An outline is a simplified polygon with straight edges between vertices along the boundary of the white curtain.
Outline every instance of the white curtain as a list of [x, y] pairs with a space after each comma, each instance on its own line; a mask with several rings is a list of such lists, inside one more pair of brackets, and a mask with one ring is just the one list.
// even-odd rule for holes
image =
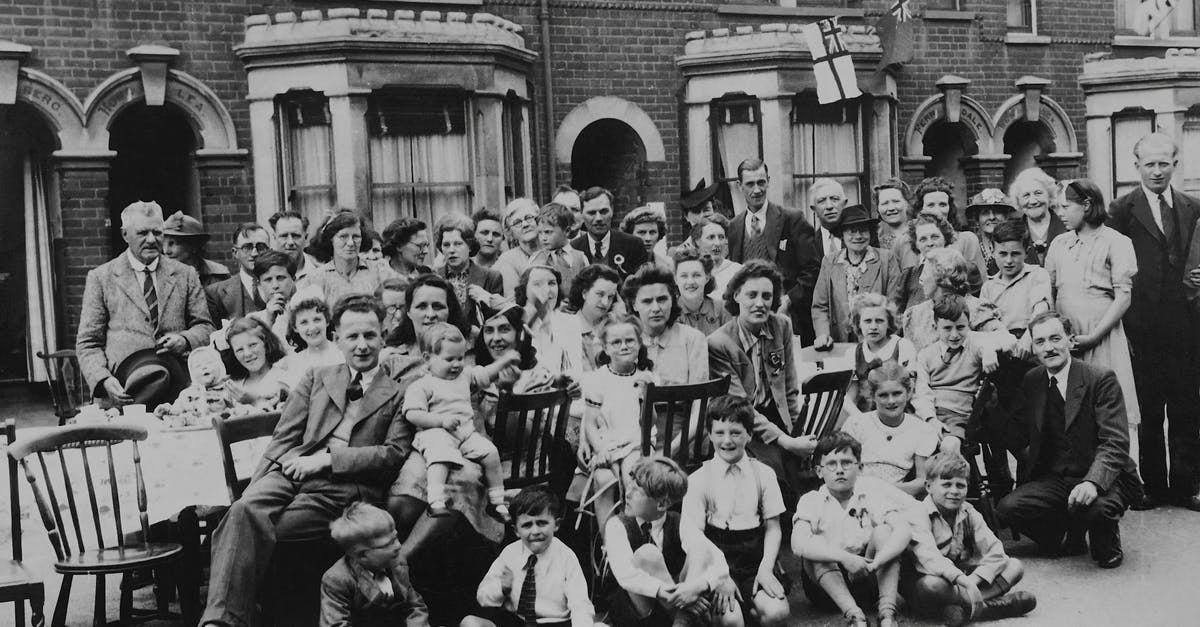
[[28, 325], [26, 354], [29, 380], [39, 382], [48, 380], [45, 363], [37, 357], [37, 352], [48, 353], [57, 349], [56, 324], [50, 238], [49, 234], [45, 183], [41, 163], [36, 154], [30, 154], [25, 157], [23, 165], [26, 284]]
[[[1194, 0], [1175, 0], [1175, 5], [1171, 15], [1164, 20], [1151, 36], [1158, 38], [1193, 34], [1195, 28], [1195, 15]], [[1117, 31], [1134, 30], [1138, 20], [1138, 16], [1143, 0], [1118, 0], [1117, 25]], [[1151, 4], [1155, 0], [1148, 0]]]
[[1113, 167], [1114, 177], [1112, 192], [1114, 199], [1136, 188], [1140, 183], [1140, 176], [1137, 171], [1133, 154], [1133, 148], [1139, 139], [1154, 130], [1152, 112], [1143, 115], [1122, 117], [1115, 117], [1112, 121], [1113, 155], [1115, 155]]
[[1181, 153], [1180, 158], [1181, 180], [1184, 191], [1194, 194], [1200, 187], [1200, 107], [1192, 107], [1187, 113], [1184, 121], [1182, 139], [1180, 143]]
[[333, 179], [331, 152], [331, 132], [329, 124], [315, 124], [303, 125], [293, 124], [288, 127], [288, 140], [291, 181], [292, 209], [314, 221], [320, 220], [324, 212], [334, 206]]
[[373, 135], [369, 141], [371, 185], [371, 204], [375, 224], [383, 226], [400, 217], [411, 216], [432, 225], [438, 217], [450, 212], [471, 213], [469, 190], [469, 155], [468, 136], [464, 133], [407, 136], [403, 135]]
[[[723, 171], [726, 178], [736, 179], [738, 165], [747, 158], [759, 158], [761, 154], [759, 127], [757, 121], [752, 123], [725, 123], [725, 119], [717, 123], [716, 141]], [[745, 200], [735, 183], [730, 183], [734, 215], [746, 208]], [[714, 111], [715, 115], [728, 109], [719, 108]], [[720, 172], [714, 172], [714, 178], [720, 175]]]
[[826, 177], [832, 178], [842, 184], [847, 196], [847, 204], [859, 203], [860, 181], [863, 169], [862, 146], [858, 124], [857, 107], [846, 107], [844, 116], [831, 117], [827, 112], [815, 116], [812, 109], [802, 109], [798, 107], [793, 116], [792, 132], [793, 160], [796, 174], [801, 176], [793, 179], [793, 201], [796, 206], [804, 208], [807, 218], [812, 222], [810, 188], [815, 178]]

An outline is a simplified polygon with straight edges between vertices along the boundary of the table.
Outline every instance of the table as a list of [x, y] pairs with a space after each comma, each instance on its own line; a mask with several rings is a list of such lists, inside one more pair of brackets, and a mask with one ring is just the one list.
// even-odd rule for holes
[[798, 379], [801, 385], [808, 381], [821, 372], [832, 372], [853, 370], [855, 363], [855, 343], [835, 343], [830, 351], [817, 351], [811, 346], [801, 347], [801, 339], [797, 335], [794, 339], [794, 352]]

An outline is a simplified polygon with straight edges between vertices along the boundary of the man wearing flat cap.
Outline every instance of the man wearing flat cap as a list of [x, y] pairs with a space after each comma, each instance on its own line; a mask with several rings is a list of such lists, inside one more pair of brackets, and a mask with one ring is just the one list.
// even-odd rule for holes
[[82, 373], [94, 395], [117, 405], [132, 403], [135, 397], [127, 392], [126, 383], [117, 377], [118, 366], [127, 358], [140, 350], [152, 348], [164, 355], [184, 356], [190, 349], [206, 344], [213, 330], [203, 290], [196, 269], [161, 255], [164, 222], [161, 208], [157, 203], [137, 201], [127, 206], [121, 213], [121, 234], [128, 246], [124, 254], [88, 272], [77, 336], [76, 350]]
[[225, 265], [206, 259], [204, 248], [211, 236], [204, 231], [202, 223], [197, 219], [177, 211], [166, 219], [163, 229], [163, 244], [162, 251], [165, 256], [192, 267], [197, 271], [202, 286], [206, 287], [212, 284], [229, 278], [232, 274]]

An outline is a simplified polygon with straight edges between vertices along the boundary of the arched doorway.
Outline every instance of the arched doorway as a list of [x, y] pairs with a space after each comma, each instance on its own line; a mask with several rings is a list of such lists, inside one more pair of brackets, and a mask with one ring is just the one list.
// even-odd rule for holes
[[1055, 140], [1049, 128], [1042, 123], [1023, 120], [1010, 124], [1003, 137], [1003, 152], [1011, 157], [1005, 165], [1004, 180], [1005, 190], [1019, 173], [1026, 169], [1039, 166], [1037, 157], [1056, 152]]
[[967, 179], [963, 166], [963, 158], [978, 154], [978, 146], [973, 134], [960, 122], [951, 123], [941, 119], [928, 128], [923, 137], [923, 154], [931, 158], [926, 165], [925, 177], [941, 176], [954, 185], [955, 205], [960, 209], [959, 222], [966, 223], [961, 209], [966, 206], [968, 198]]
[[120, 233], [120, 213], [125, 206], [139, 200], [158, 202], [166, 215], [179, 211], [195, 216], [199, 213], [198, 178], [193, 156], [197, 146], [196, 134], [184, 112], [170, 103], [152, 108], [140, 102], [128, 106], [115, 117], [109, 129], [109, 146], [116, 154], [109, 171], [108, 207], [112, 226], [110, 235], [114, 253], [125, 248]]
[[27, 104], [19, 102], [10, 106], [0, 107], [0, 233], [6, 234], [0, 240], [0, 330], [0, 382], [5, 383], [44, 379], [44, 370], [35, 353], [55, 349], [55, 293], [50, 239], [52, 218], [57, 214], [49, 156], [58, 147], [54, 134], [40, 114]]
[[639, 134], [629, 125], [618, 119], [606, 118], [591, 123], [581, 131], [575, 141], [571, 155], [571, 185], [580, 191], [593, 186], [603, 186], [614, 194], [614, 212], [621, 214], [644, 203], [648, 187], [647, 158], [646, 148]]

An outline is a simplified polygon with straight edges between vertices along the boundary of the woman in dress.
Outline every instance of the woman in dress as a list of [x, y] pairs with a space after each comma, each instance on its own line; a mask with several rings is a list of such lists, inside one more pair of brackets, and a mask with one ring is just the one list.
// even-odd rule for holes
[[1104, 224], [1107, 214], [1102, 191], [1089, 179], [1078, 179], [1065, 184], [1058, 200], [1058, 213], [1068, 231], [1051, 242], [1046, 258], [1046, 269], [1050, 276], [1057, 311], [1073, 322], [1073, 353], [1086, 362], [1101, 365], [1114, 371], [1125, 399], [1126, 412], [1131, 429], [1141, 422], [1129, 349], [1121, 318], [1130, 306], [1133, 280], [1137, 272], [1137, 262], [1132, 242], [1127, 237]]
[[1026, 263], [1043, 266], [1050, 243], [1059, 235], [1065, 232], [1066, 228], [1058, 215], [1058, 187], [1055, 179], [1039, 168], [1028, 168], [1017, 175], [1009, 187], [1009, 195], [1023, 215], [1026, 228]]
[[312, 254], [319, 259], [328, 259], [327, 263], [312, 269], [298, 284], [298, 291], [314, 290], [319, 292], [331, 308], [344, 296], [351, 293], [374, 293], [380, 282], [379, 267], [365, 261], [360, 256], [362, 247], [364, 223], [360, 215], [352, 211], [343, 210], [332, 216], [319, 231], [314, 239]]
[[693, 227], [691, 237], [701, 255], [710, 257], [713, 261], [714, 290], [712, 294], [719, 299], [724, 298], [726, 287], [733, 276], [742, 268], [742, 264], [727, 259], [729, 249], [728, 244], [728, 237], [729, 219], [720, 214], [715, 214]]
[[242, 317], [234, 320], [226, 330], [226, 337], [234, 358], [228, 369], [230, 378], [226, 383], [226, 392], [229, 402], [250, 405], [261, 411], [273, 411], [279, 408], [286, 399], [288, 387], [287, 374], [283, 364], [285, 353], [275, 334], [263, 321], [252, 317]]
[[823, 258], [813, 293], [811, 312], [815, 334], [814, 347], [818, 350], [830, 349], [835, 342], [851, 342], [855, 336], [850, 317], [850, 302], [856, 295], [866, 293], [889, 294], [895, 290], [900, 278], [900, 270], [891, 252], [870, 246], [874, 230], [879, 221], [860, 205], [852, 205], [844, 208], [838, 222], [831, 231], [843, 244], [840, 250]]
[[907, 232], [907, 222], [909, 218], [910, 203], [909, 199], [910, 189], [906, 183], [898, 178], [889, 178], [874, 187], [873, 193], [876, 211], [880, 221], [876, 231], [878, 248], [890, 251], [895, 243], [896, 239], [904, 237]]
[[708, 356], [705, 335], [691, 327], [680, 323], [679, 293], [672, 275], [666, 268], [645, 265], [626, 280], [622, 288], [622, 295], [630, 311], [637, 317], [643, 332], [642, 340], [658, 380], [665, 385], [699, 383], [709, 380]]
[[681, 313], [679, 322], [698, 329], [705, 337], [730, 320], [731, 316], [720, 300], [712, 293], [715, 289], [715, 281], [712, 276], [713, 260], [709, 257], [703, 256], [693, 247], [676, 247], [673, 254], [674, 276], [679, 293], [679, 302]]
[[920, 214], [908, 222], [908, 235], [903, 239], [919, 260], [917, 264], [902, 271], [902, 275], [895, 293], [890, 295], [896, 304], [898, 313], [902, 313], [908, 308], [926, 300], [927, 296], [921, 286], [920, 279], [926, 256], [929, 251], [949, 246], [956, 240], [957, 234], [947, 220], [932, 214]]
[[605, 264], [593, 264], [580, 271], [572, 284], [566, 305], [575, 312], [580, 332], [581, 353], [583, 360], [582, 372], [594, 370], [597, 365], [597, 358], [601, 349], [596, 331], [619, 307], [618, 297], [620, 278], [615, 270]]
[[430, 245], [427, 225], [423, 221], [405, 217], [392, 222], [383, 230], [381, 251], [384, 259], [381, 263], [381, 277], [385, 279], [396, 276], [409, 279], [431, 271], [429, 267], [424, 265]]
[[966, 209], [968, 221], [975, 224], [985, 264], [986, 277], [991, 278], [1000, 272], [994, 253], [995, 245], [992, 236], [996, 226], [1015, 217], [1017, 213], [1015, 204], [998, 189], [987, 188], [975, 195]]

